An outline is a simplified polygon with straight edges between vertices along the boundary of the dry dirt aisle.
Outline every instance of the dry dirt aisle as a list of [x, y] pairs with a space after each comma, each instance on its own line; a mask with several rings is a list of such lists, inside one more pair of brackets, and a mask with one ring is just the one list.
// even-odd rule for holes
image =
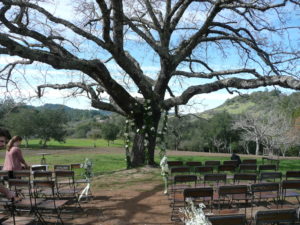
[[167, 196], [163, 195], [163, 189], [162, 180], [158, 174], [159, 170], [157, 169], [147, 169], [143, 168], [143, 169], [118, 172], [110, 175], [104, 175], [97, 178], [93, 184], [93, 193], [95, 197], [92, 201], [82, 203], [82, 207], [86, 210], [88, 216], [84, 215], [74, 215], [74, 219], [64, 221], [68, 224], [106, 225], [126, 225], [175, 224], [170, 221], [171, 210], [169, 206], [169, 201]]

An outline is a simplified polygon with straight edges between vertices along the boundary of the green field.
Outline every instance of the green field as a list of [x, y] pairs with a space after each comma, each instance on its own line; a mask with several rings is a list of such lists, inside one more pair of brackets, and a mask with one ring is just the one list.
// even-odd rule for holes
[[[93, 163], [93, 170], [95, 175], [105, 174], [120, 170], [124, 170], [126, 167], [125, 157], [124, 154], [108, 154], [86, 153], [79, 153], [77, 152], [73, 154], [67, 153], [69, 154], [56, 154], [58, 155], [52, 154], [46, 156], [47, 162], [50, 166], [50, 170], [52, 165], [59, 164], [84, 163], [85, 158], [91, 159]], [[197, 161], [201, 161], [203, 162], [207, 160], [219, 160], [223, 161], [229, 159], [226, 157], [219, 157], [183, 156], [168, 156], [169, 160]], [[284, 159], [280, 161], [280, 171], [284, 173], [288, 170], [300, 170], [300, 160]], [[25, 156], [25, 160], [30, 164], [40, 164], [40, 156]], [[156, 156], [156, 162], [159, 162], [159, 158]], [[261, 160], [258, 160], [258, 163], [261, 164]], [[3, 159], [1, 159], [0, 163], [3, 163]]]
[[[94, 145], [97, 147], [106, 147], [108, 146], [108, 142], [106, 140], [102, 139], [92, 140], [94, 139], [66, 139], [66, 141], [64, 142], [59, 142], [52, 140], [48, 142], [47, 143], [47, 148], [50, 149], [66, 149], [82, 147], [94, 147]], [[40, 140], [36, 139], [32, 139], [34, 140], [29, 140], [29, 148], [37, 149], [38, 147], [40, 150], [41, 146], [39, 143]], [[110, 142], [109, 146], [112, 147], [123, 147], [124, 145], [124, 141], [119, 139], [112, 142]]]
[[[54, 141], [49, 141], [46, 151], [49, 149], [63, 149], [67, 150], [66, 153], [55, 154], [55, 152], [51, 151], [51, 154], [46, 156], [47, 163], [51, 166], [50, 167], [56, 164], [60, 164], [83, 163], [86, 157], [87, 158], [91, 159], [93, 163], [93, 170], [95, 175], [105, 174], [110, 173], [114, 171], [123, 170], [126, 168], [125, 155], [125, 149], [123, 154], [99, 154], [96, 149], [95, 152], [84, 152], [76, 151], [75, 150], [73, 154], [71, 148], [86, 148], [93, 149], [94, 144], [98, 147], [107, 147], [107, 141], [100, 139], [96, 140], [88, 139], [67, 139], [65, 143], [61, 143]], [[203, 162], [207, 160], [221, 160], [219, 161], [229, 160], [229, 157], [203, 156], [168, 156], [169, 161], [170, 160], [195, 161], [199, 161]], [[288, 170], [300, 170], [300, 160], [290, 159], [282, 159], [280, 162], [280, 171], [284, 173]], [[40, 163], [41, 155], [30, 155], [28, 156], [24, 155], [26, 161], [31, 165]], [[39, 140], [29, 140], [29, 147], [33, 149], [41, 149], [39, 144]], [[113, 142], [115, 143], [110, 143], [110, 147], [123, 147], [123, 140], [117, 140]], [[157, 156], [155, 161], [159, 163], [159, 157]], [[262, 164], [261, 160], [259, 158], [257, 163]], [[3, 163], [4, 158], [0, 159], [0, 163]]]

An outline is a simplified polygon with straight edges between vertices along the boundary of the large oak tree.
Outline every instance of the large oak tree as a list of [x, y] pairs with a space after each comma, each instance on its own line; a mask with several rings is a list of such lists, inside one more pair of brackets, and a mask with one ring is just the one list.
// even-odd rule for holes
[[[162, 112], [188, 103], [194, 96], [224, 89], [231, 93], [243, 89], [250, 89], [266, 86], [277, 86], [299, 90], [300, 82], [298, 74], [299, 64], [299, 0], [293, 0], [122, 0], [78, 0], [73, 2], [73, 12], [69, 8], [59, 9], [69, 16], [63, 17], [54, 13], [47, 0], [0, 0], [0, 55], [20, 56], [17, 61], [9, 63], [0, 69], [2, 80], [13, 81], [14, 70], [20, 66], [34, 66], [37, 62], [52, 66], [55, 70], [78, 71], [85, 76], [84, 82], [76, 81], [55, 84], [51, 83], [41, 83], [38, 89], [40, 95], [44, 88], [67, 89], [75, 89], [87, 94], [93, 107], [118, 113], [133, 118], [137, 129], [145, 131], [136, 134], [132, 148], [131, 161], [133, 166], [142, 165], [148, 158], [148, 164], [154, 164], [154, 152], [158, 125]], [[143, 67], [146, 54], [150, 55], [158, 69], [156, 74], [148, 73]], [[144, 125], [146, 112], [151, 118], [151, 129]], [[145, 135], [148, 140], [148, 150], [145, 158], [144, 143]], [[113, 65], [117, 65], [121, 76], [117, 76]], [[149, 103], [149, 109], [145, 110], [144, 103], [146, 98]], [[181, 82], [181, 86], [171, 86], [173, 81]], [[139, 98], [132, 93], [139, 92]], [[25, 74], [27, 78], [32, 74]]]

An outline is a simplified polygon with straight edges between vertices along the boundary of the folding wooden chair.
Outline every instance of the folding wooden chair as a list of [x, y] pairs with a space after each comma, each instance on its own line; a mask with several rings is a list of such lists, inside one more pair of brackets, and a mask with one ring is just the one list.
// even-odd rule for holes
[[57, 170], [55, 171], [54, 172], [55, 184], [58, 196], [62, 199], [63, 198], [68, 198], [77, 199], [78, 190], [76, 189], [75, 182], [74, 171], [61, 170]]
[[239, 172], [241, 173], [246, 171], [247, 172], [256, 173], [257, 171], [257, 165], [255, 164], [240, 164], [239, 167]]
[[274, 164], [267, 164], [263, 165], [259, 165], [259, 173], [261, 173], [263, 171], [277, 171], [277, 166]]
[[300, 203], [300, 198], [299, 200], [300, 194], [300, 180], [286, 180], [282, 181], [282, 186], [281, 184], [282, 190], [281, 188], [282, 192], [281, 194], [282, 198], [282, 205], [284, 200], [285, 202], [285, 198], [290, 197], [296, 197], [299, 205]]
[[267, 208], [269, 203], [268, 200], [269, 199], [273, 199], [276, 206], [278, 209], [278, 205], [280, 194], [280, 187], [279, 183], [261, 183], [257, 184], [252, 184], [251, 187], [252, 198], [251, 207], [251, 216], [252, 214], [254, 203], [256, 200], [256, 204], [265, 203]]
[[247, 225], [247, 222], [246, 215], [242, 214], [233, 214], [229, 215], [218, 215], [208, 216], [208, 220], [213, 224], [211, 225]]
[[226, 184], [226, 180], [227, 176], [226, 174], [205, 174], [204, 177], [204, 185], [205, 187], [207, 183], [209, 183], [214, 186], [218, 187], [220, 183], [225, 184]]
[[238, 173], [234, 174], [234, 184], [251, 184], [256, 183], [257, 177], [258, 176], [254, 173]]
[[260, 182], [267, 181], [267, 182], [271, 180], [273, 181], [271, 182], [281, 182], [282, 178], [282, 173], [280, 172], [263, 172], [261, 173], [259, 178]]
[[193, 187], [194, 189], [196, 186], [197, 180], [197, 176], [193, 175], [176, 175], [174, 178], [174, 179], [171, 191], [170, 196], [173, 196], [171, 200], [172, 211], [171, 216], [171, 220], [178, 219], [176, 215], [177, 210], [180, 206], [181, 208], [184, 201], [183, 195], [184, 189]]
[[256, 225], [271, 224], [283, 224], [281, 223], [288, 224], [295, 224], [296, 221], [298, 221], [298, 214], [296, 209], [282, 209], [280, 210], [272, 210], [262, 211], [258, 211], [255, 216]]
[[257, 164], [257, 160], [255, 159], [244, 159], [243, 161], [242, 159], [242, 164]]
[[54, 171], [57, 170], [71, 170], [71, 165], [54, 165]]
[[[11, 213], [13, 216], [9, 220], [5, 221], [6, 225], [15, 220], [16, 224], [23, 224], [22, 219], [27, 222], [30, 221], [34, 220], [34, 217], [31, 216], [33, 213], [37, 219], [44, 224], [44, 220], [43, 220], [41, 215], [36, 208], [36, 204], [40, 204], [43, 200], [39, 199], [39, 200], [35, 199], [31, 191], [31, 184], [30, 180], [14, 179], [9, 179], [8, 182], [10, 190], [14, 191], [15, 192], [17, 197], [17, 201], [13, 200], [12, 203], [11, 209]], [[27, 217], [20, 217], [16, 220], [15, 216], [15, 212], [21, 213], [21, 212], [25, 213], [25, 212], [29, 213]]]
[[[212, 213], [214, 197], [214, 191], [212, 187], [204, 187], [202, 188], [190, 188], [184, 189], [184, 194], [183, 192], [184, 198], [184, 203], [187, 204], [187, 199], [189, 198], [193, 201], [195, 206], [198, 204], [196, 203], [203, 203], [210, 206], [206, 208], [209, 208]], [[207, 203], [209, 204], [206, 204]]]
[[300, 171], [287, 171], [286, 174], [286, 180], [290, 179], [291, 178], [295, 178], [293, 179], [297, 178], [295, 179], [300, 179]]
[[[229, 185], [227, 186], [220, 186], [218, 189], [218, 206], [219, 212], [221, 209], [221, 202], [222, 202], [224, 206], [225, 202], [227, 202], [228, 208], [232, 208], [232, 205], [236, 202], [244, 201], [245, 204], [244, 205], [245, 215], [246, 213], [246, 207], [251, 199], [251, 195], [248, 189], [248, 186], [246, 185]], [[236, 208], [239, 211], [240, 208], [238, 204]], [[238, 212], [233, 212], [236, 213]]]
[[40, 214], [44, 216], [44, 215], [48, 214], [49, 215], [54, 215], [54, 218], [56, 218], [56, 224], [59, 220], [62, 224], [64, 224], [61, 216], [62, 211], [67, 203], [68, 203], [68, 200], [61, 200], [57, 199], [57, 196], [54, 190], [55, 190], [55, 182], [53, 181], [33, 180], [33, 188], [35, 196], [39, 196], [39, 191], [41, 188], [44, 189], [49, 189], [49, 196], [47, 196], [44, 200], [44, 201], [39, 204], [36, 204], [36, 207]]

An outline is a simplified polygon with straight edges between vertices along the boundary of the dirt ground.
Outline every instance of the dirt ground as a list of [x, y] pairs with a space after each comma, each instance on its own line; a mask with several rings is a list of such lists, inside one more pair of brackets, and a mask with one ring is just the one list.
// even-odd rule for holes
[[103, 175], [94, 179], [93, 184], [93, 199], [89, 201], [83, 201], [81, 204], [85, 212], [84, 214], [74, 215], [74, 219], [64, 221], [68, 224], [106, 225], [128, 225], [175, 224], [170, 219], [171, 208], [169, 206], [169, 201], [167, 196], [163, 194], [163, 186], [162, 180], [159, 176], [159, 169], [149, 168], [137, 169], [117, 172], [109, 175]]

